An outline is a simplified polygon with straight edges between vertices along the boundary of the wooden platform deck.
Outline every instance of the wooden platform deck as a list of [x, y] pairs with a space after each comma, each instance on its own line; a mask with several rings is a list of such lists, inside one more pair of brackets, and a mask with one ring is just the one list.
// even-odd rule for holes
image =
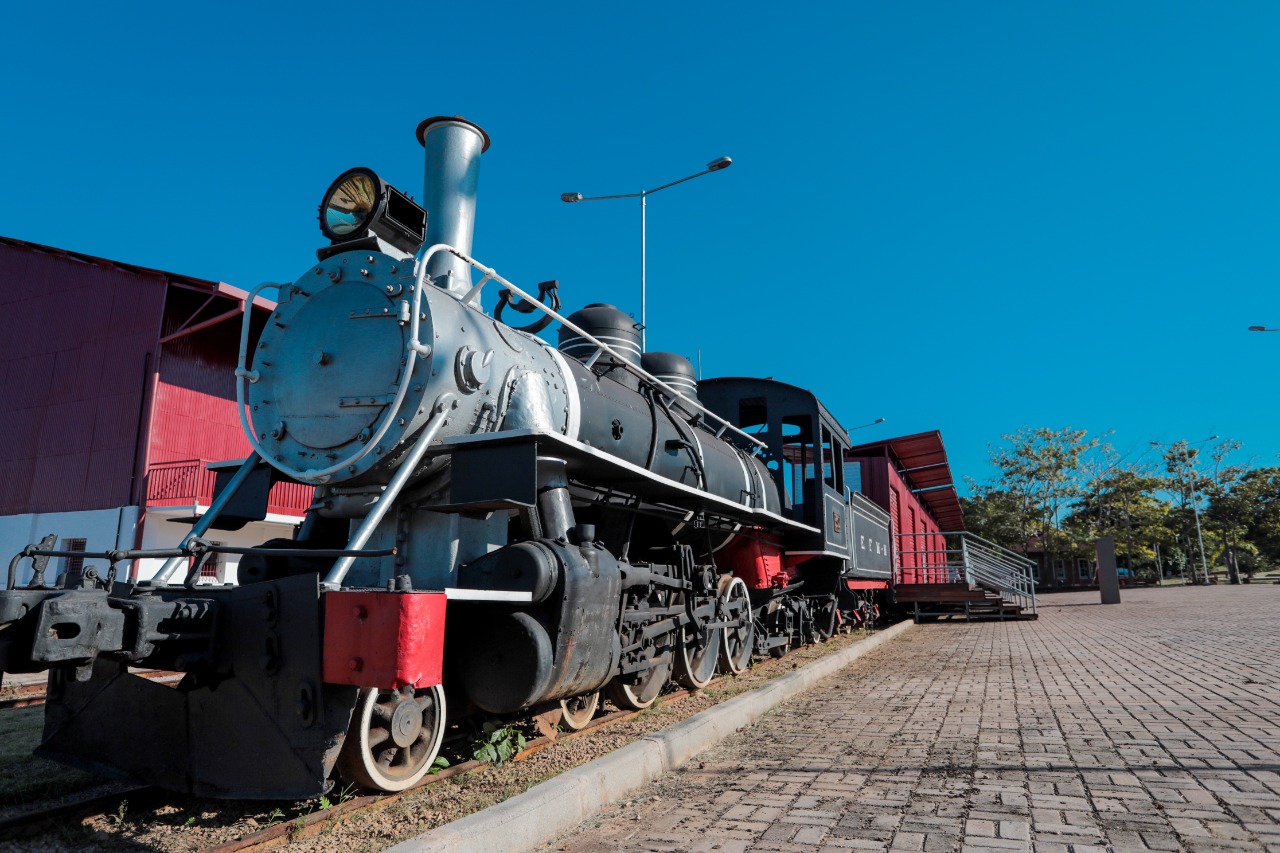
[[913, 604], [915, 620], [918, 624], [924, 618], [961, 618], [965, 621], [984, 619], [1007, 619], [1032, 620], [1038, 618], [1035, 613], [1027, 611], [1022, 605], [1007, 601], [998, 593], [980, 586], [963, 583], [934, 583], [930, 584], [899, 584], [894, 587], [895, 600], [900, 604]]

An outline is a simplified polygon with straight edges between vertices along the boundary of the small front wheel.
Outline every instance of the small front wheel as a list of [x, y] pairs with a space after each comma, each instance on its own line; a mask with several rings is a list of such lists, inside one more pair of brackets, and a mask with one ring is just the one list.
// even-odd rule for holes
[[436, 759], [444, 735], [446, 708], [443, 687], [438, 686], [417, 690], [407, 687], [397, 691], [377, 689], [361, 690], [344, 745], [338, 759], [338, 769], [345, 779], [375, 790], [394, 792], [406, 790], [422, 779]]

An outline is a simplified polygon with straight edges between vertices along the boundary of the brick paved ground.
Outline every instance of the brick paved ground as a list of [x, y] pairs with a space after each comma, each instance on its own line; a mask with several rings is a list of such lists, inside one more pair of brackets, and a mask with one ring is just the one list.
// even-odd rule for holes
[[1123, 591], [1123, 605], [1099, 606], [1097, 593], [1047, 596], [1039, 622], [923, 625], [806, 694], [551, 848], [586, 853], [605, 851], [840, 851], [851, 850], [980, 851], [1280, 850], [1280, 585]]

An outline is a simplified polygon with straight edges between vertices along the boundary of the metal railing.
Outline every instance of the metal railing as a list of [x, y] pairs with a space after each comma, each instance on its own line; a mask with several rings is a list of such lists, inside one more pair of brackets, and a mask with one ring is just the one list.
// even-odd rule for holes
[[[216, 478], [215, 472], [208, 469], [209, 460], [195, 459], [156, 463], [148, 466], [146, 480], [146, 505], [152, 508], [201, 505], [208, 506], [212, 501]], [[268, 513], [301, 517], [311, 505], [315, 487], [305, 484], [281, 481], [273, 484], [268, 496]]]
[[253, 289], [246, 298], [236, 370], [236, 394], [242, 427], [255, 452], [292, 479], [315, 485], [327, 483], [334, 474], [357, 463], [379, 444], [393, 422], [397, 420], [418, 359], [431, 357], [432, 344], [420, 340], [423, 296], [429, 284], [428, 263], [438, 253], [450, 253], [481, 273], [482, 277], [459, 301], [478, 310], [480, 296], [486, 284], [491, 281], [596, 347], [597, 352], [583, 362], [589, 368], [602, 356], [608, 355], [619, 367], [697, 414], [699, 426], [721, 438], [728, 431], [763, 451], [768, 449], [764, 442], [740, 429], [696, 400], [686, 396], [639, 366], [631, 363], [615, 349], [589, 333], [485, 265], [447, 244], [423, 245], [415, 258], [415, 281], [409, 297], [401, 300], [396, 317], [410, 326], [403, 371], [393, 399], [376, 432], [349, 457], [322, 469], [301, 470], [290, 467], [267, 453], [259, 442], [246, 401], [246, 383], [257, 383], [260, 378], [259, 372], [248, 368], [248, 349], [253, 304], [259, 293], [266, 288], [283, 288], [288, 284], [264, 282]]
[[[960, 531], [947, 533], [898, 533], [894, 564], [895, 584], [930, 583], [965, 583], [982, 587], [1000, 595], [1003, 601], [1017, 605], [1031, 613], [1037, 613], [1036, 583], [1034, 575], [1035, 563], [1027, 558], [971, 533]], [[935, 542], [942, 537], [945, 547], [916, 547], [922, 542]]]

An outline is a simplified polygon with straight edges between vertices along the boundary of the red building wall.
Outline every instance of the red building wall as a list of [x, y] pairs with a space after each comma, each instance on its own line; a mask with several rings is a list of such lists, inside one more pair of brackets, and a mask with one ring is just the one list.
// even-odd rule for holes
[[[210, 502], [213, 478], [202, 463], [246, 457], [251, 449], [241, 430], [235, 398], [234, 371], [238, 350], [242, 293], [225, 285], [0, 237], [0, 399], [0, 515], [98, 510], [133, 505], [162, 506]], [[270, 512], [300, 516], [310, 502], [311, 487], [278, 482], [271, 493]], [[264, 302], [255, 322], [253, 341], [272, 305]]]
[[0, 515], [112, 508], [131, 503], [148, 373], [161, 318], [167, 282], [164, 277], [90, 262], [75, 256], [0, 238], [0, 375], [0, 504]]
[[176, 339], [164, 345], [160, 359], [147, 464], [197, 459], [216, 461], [246, 457], [252, 449], [242, 431], [235, 402], [234, 373], [240, 323], [225, 320], [218, 325]]

